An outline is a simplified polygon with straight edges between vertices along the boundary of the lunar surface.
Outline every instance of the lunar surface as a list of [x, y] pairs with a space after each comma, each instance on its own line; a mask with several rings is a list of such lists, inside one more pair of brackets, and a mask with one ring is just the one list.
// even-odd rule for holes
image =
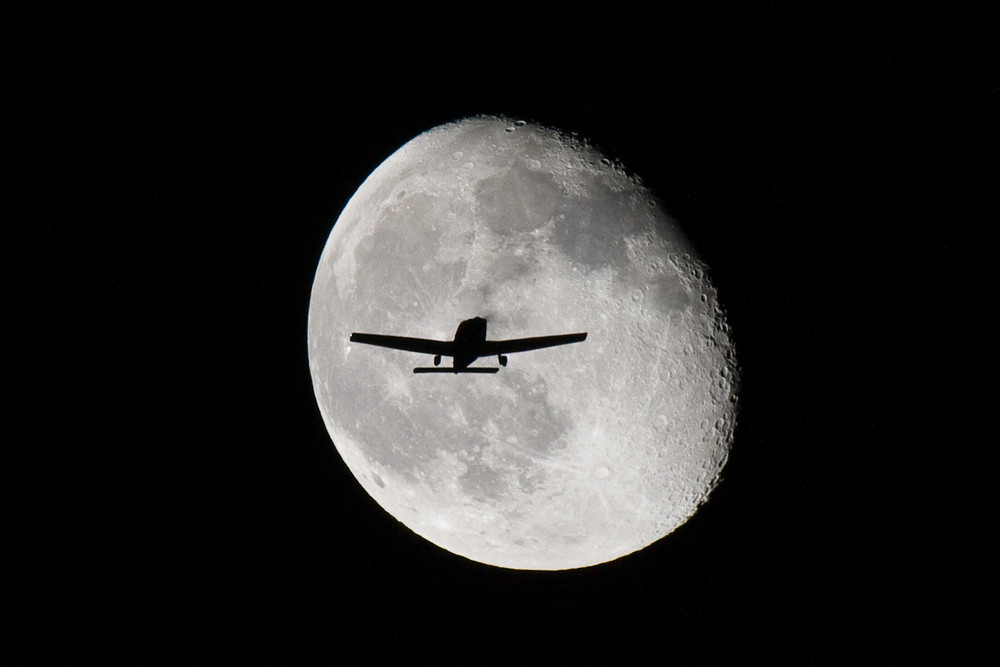
[[[440, 547], [473, 560], [507, 568], [549, 570], [576, 568], [610, 561], [648, 546], [687, 521], [716, 485], [731, 446], [737, 402], [737, 367], [728, 327], [706, 269], [677, 226], [642, 184], [585, 142], [556, 130], [496, 117], [478, 117], [440, 126], [412, 139], [377, 168], [352, 197], [335, 224], [321, 257], [312, 290], [308, 326], [309, 362], [319, 409], [338, 452], [366, 492], [399, 522]], [[478, 316], [487, 318], [489, 340], [588, 331], [586, 342], [510, 355], [509, 364], [494, 375], [413, 374], [414, 366], [429, 366], [430, 356], [349, 343], [352, 331], [451, 340], [460, 321]], [[473, 366], [497, 366], [496, 357], [477, 360]]]

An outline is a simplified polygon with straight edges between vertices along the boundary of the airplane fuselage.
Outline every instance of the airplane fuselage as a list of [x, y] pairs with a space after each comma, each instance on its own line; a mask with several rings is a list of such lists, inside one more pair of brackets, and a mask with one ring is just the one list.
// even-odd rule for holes
[[[486, 340], [487, 328], [487, 319], [476, 317], [461, 322], [456, 331], [453, 342], [454, 344], [453, 369], [465, 369], [482, 355], [482, 347]], [[506, 361], [503, 357], [500, 362], [505, 365]]]

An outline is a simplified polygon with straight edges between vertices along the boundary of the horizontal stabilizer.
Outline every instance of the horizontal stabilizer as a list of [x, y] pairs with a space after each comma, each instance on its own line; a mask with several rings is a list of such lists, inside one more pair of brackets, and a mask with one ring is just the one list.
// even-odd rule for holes
[[420, 374], [427, 373], [447, 373], [451, 374], [468, 373], [497, 373], [500, 368], [492, 367], [471, 367], [457, 370], [452, 368], [442, 367], [415, 367], [412, 372]]

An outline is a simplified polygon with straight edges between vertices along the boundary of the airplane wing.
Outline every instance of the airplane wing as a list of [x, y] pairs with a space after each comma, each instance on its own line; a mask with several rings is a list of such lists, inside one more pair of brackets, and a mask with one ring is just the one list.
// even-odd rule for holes
[[586, 339], [587, 333], [570, 334], [492, 341], [485, 341], [481, 344], [482, 356], [487, 356], [526, 351], [561, 345], [580, 342]]
[[361, 333], [352, 333], [349, 341], [353, 342], [401, 350], [436, 355], [453, 356], [453, 342], [417, 338]]

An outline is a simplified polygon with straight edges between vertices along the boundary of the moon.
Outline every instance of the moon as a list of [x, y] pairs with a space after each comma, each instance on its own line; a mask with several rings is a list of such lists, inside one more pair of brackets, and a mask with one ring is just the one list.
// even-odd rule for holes
[[[486, 115], [438, 126], [412, 139], [378, 166], [351, 198], [332, 229], [315, 273], [308, 318], [309, 363], [318, 406], [337, 451], [365, 491], [392, 516], [429, 542], [468, 559], [509, 569], [560, 570], [601, 564], [642, 549], [673, 531], [691, 517], [718, 482], [732, 443], [738, 395], [738, 368], [729, 328], [707, 269], [679, 228], [642, 183], [581, 138], [548, 127]], [[586, 342], [517, 354], [495, 375], [412, 374], [412, 367], [428, 364], [425, 355], [349, 343], [352, 331], [451, 340], [458, 322], [478, 316], [487, 318], [490, 340], [588, 331]]]

